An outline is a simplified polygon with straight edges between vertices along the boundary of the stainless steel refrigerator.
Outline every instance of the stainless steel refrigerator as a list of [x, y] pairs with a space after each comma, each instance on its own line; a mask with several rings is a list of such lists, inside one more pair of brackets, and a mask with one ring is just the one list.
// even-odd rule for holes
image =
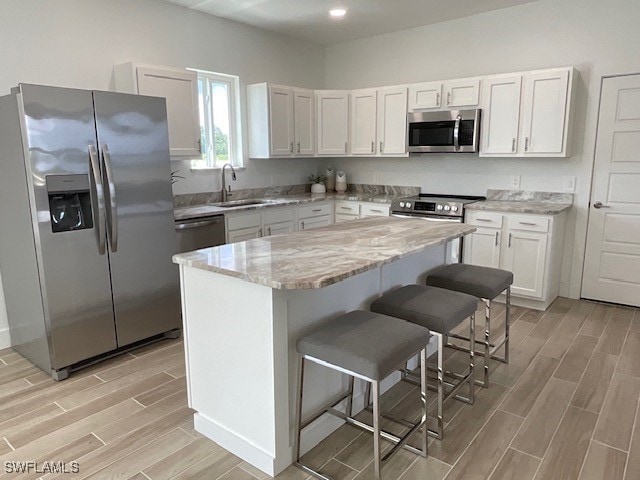
[[58, 379], [66, 378], [72, 370], [161, 335], [177, 336], [181, 324], [178, 271], [170, 260], [176, 248], [166, 110], [165, 100], [153, 97], [22, 84], [9, 95], [0, 98], [0, 264], [13, 348]]

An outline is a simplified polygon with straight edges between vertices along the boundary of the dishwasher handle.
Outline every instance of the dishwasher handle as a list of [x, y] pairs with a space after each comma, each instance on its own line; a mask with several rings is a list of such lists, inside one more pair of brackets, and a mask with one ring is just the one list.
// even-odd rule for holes
[[177, 222], [175, 225], [175, 230], [178, 231], [199, 228], [211, 225], [219, 224], [224, 222], [223, 217], [217, 217], [209, 219], [195, 222], [191, 221]]

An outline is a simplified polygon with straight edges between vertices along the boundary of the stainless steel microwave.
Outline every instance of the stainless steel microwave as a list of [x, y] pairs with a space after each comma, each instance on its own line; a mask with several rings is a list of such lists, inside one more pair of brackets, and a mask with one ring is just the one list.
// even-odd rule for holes
[[407, 135], [407, 148], [409, 153], [469, 153], [478, 152], [479, 145], [481, 109], [464, 110], [429, 112], [416, 112], [408, 114]]

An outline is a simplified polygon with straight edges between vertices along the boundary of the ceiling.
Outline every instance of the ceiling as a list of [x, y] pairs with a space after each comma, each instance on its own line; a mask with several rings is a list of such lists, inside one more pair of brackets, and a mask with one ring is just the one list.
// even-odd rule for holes
[[[294, 37], [325, 45], [338, 43], [445, 21], [532, 2], [538, 0], [205, 0], [166, 0], [172, 3]], [[348, 10], [346, 17], [340, 20], [329, 19], [328, 10], [342, 6]]]

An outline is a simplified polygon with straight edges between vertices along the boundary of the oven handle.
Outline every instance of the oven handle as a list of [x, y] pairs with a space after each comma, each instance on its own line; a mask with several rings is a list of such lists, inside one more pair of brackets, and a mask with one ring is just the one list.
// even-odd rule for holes
[[391, 216], [401, 218], [415, 218], [424, 220], [428, 221], [444, 223], [464, 223], [461, 217], [454, 218], [446, 217], [435, 217], [419, 214], [410, 214], [392, 213]]
[[462, 117], [459, 115], [457, 115], [454, 128], [453, 135], [454, 148], [457, 152], [458, 151], [460, 147], [459, 140], [459, 133], [461, 121]]

